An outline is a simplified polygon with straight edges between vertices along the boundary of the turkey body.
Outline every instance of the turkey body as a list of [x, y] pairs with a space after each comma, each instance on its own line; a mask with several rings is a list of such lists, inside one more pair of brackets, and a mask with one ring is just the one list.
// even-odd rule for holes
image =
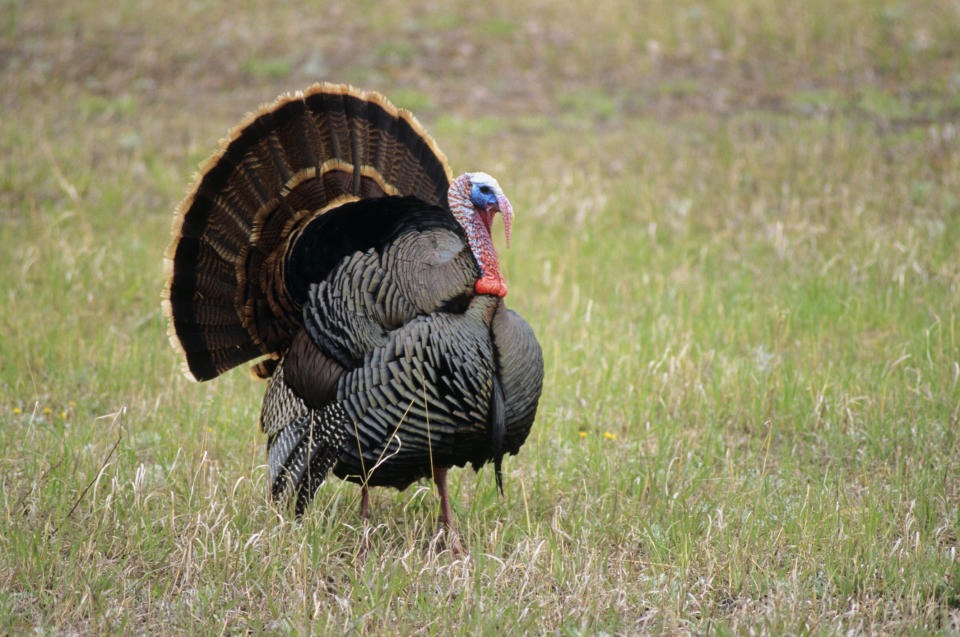
[[446, 468], [470, 463], [477, 469], [492, 460], [499, 485], [502, 457], [519, 451], [535, 419], [543, 375], [542, 353], [530, 325], [504, 304], [505, 289], [488, 232], [495, 211], [503, 212], [508, 232], [512, 210], [495, 181], [482, 173], [469, 173], [453, 181], [442, 155], [414, 118], [377, 95], [335, 85], [319, 85], [266, 107], [235, 130], [221, 152], [208, 162], [176, 216], [164, 305], [171, 319], [171, 340], [184, 352], [190, 376], [203, 381], [243, 362], [267, 354], [254, 370], [268, 381], [259, 423], [267, 438], [267, 456], [273, 498], [294, 503], [299, 516], [329, 472], [364, 487], [385, 485], [401, 489], [426, 476], [437, 480], [448, 524], [445, 484]]
[[[463, 232], [448, 213], [413, 198], [388, 198], [345, 204], [323, 221], [340, 226], [337, 217], [348, 216], [360, 231], [375, 224], [382, 232], [372, 246], [344, 254], [327, 273], [315, 273], [306, 293], [303, 325], [269, 382], [261, 416], [261, 427], [268, 436], [268, 456], [275, 497], [296, 497], [298, 513], [331, 467], [336, 476], [368, 486], [390, 486], [402, 489], [417, 479], [433, 476], [435, 468], [473, 464], [477, 469], [490, 459], [498, 464], [504, 453], [516, 453], [527, 436], [535, 415], [542, 373], [540, 351], [531, 328], [497, 296], [476, 294], [472, 287], [480, 276]], [[294, 265], [309, 248], [311, 227], [291, 252]], [[348, 230], [337, 226], [338, 237]]]

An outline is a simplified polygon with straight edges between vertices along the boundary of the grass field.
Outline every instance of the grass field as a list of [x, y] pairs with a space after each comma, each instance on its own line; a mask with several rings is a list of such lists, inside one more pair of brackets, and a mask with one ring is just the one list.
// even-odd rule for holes
[[[888, 633], [960, 632], [960, 12], [956, 2], [599, 0], [589, 3], [512, 2], [231, 2], [0, 2], [0, 633], [290, 633], [345, 634]], [[436, 549], [437, 499], [429, 484], [373, 493], [372, 524], [360, 524], [358, 488], [331, 479], [301, 524], [269, 505], [265, 486], [264, 443], [256, 425], [263, 388], [242, 370], [200, 386], [184, 380], [158, 302], [172, 210], [219, 137], [255, 105], [318, 80], [347, 82], [380, 91], [417, 112], [458, 172], [481, 169], [497, 176], [517, 210], [512, 250], [502, 253], [512, 307], [527, 317], [543, 345], [547, 373], [537, 423], [520, 455], [505, 460], [506, 497], [497, 497], [492, 472], [453, 471], [454, 512], [469, 550], [463, 558]]]

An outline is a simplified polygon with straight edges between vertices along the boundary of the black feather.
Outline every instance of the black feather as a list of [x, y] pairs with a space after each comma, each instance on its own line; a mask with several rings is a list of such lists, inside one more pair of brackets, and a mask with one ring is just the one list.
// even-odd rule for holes
[[503, 392], [499, 376], [495, 375], [493, 381], [493, 389], [491, 400], [489, 421], [490, 431], [490, 454], [493, 459], [496, 483], [500, 494], [503, 495], [502, 466], [503, 454], [503, 446], [506, 429], [505, 420], [505, 409]]

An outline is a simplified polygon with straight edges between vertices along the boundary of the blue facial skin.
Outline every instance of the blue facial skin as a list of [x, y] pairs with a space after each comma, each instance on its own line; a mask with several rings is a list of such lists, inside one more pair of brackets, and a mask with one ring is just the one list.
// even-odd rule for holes
[[497, 204], [497, 198], [493, 188], [487, 184], [479, 183], [472, 184], [470, 198], [474, 207], [480, 210], [486, 210], [488, 206]]

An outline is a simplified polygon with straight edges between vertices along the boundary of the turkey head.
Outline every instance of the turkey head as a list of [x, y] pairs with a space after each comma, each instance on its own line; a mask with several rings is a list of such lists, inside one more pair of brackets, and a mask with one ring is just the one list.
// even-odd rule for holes
[[451, 184], [448, 195], [448, 199], [451, 211], [466, 232], [471, 249], [479, 267], [481, 274], [475, 285], [475, 291], [479, 294], [489, 294], [504, 298], [507, 293], [507, 287], [500, 270], [498, 255], [492, 242], [492, 226], [495, 213], [500, 212], [503, 216], [507, 248], [509, 247], [513, 214], [512, 207], [497, 181], [491, 176], [482, 172], [472, 172], [461, 175]]

